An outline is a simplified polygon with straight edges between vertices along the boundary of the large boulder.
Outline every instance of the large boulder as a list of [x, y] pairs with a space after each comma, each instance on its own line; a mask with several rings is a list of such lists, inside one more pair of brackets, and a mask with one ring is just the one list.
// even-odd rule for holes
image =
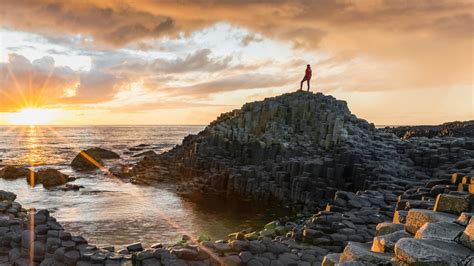
[[[41, 183], [45, 187], [51, 187], [56, 186], [63, 185], [68, 182], [69, 176], [64, 174], [59, 171], [55, 169], [43, 169], [41, 170], [40, 170], [35, 174], [36, 178], [36, 183]], [[27, 182], [32, 183], [31, 182], [30, 178], [27, 178]]]
[[102, 159], [117, 159], [121, 157], [116, 153], [112, 151], [101, 148], [95, 147], [96, 148], [91, 148], [86, 150], [85, 152], [88, 154], [90, 154], [98, 157]]
[[90, 148], [92, 149], [83, 150], [75, 157], [71, 163], [71, 167], [77, 170], [93, 170], [99, 168], [103, 166], [103, 159], [117, 159], [121, 157], [115, 152], [100, 148]]
[[4, 166], [0, 171], [0, 178], [2, 178], [10, 180], [21, 178], [23, 178], [29, 175], [29, 169], [23, 167], [11, 166]]
[[464, 265], [463, 263], [469, 260], [473, 255], [472, 251], [460, 245], [453, 242], [448, 242], [430, 239], [422, 239], [402, 238], [395, 244], [395, 252], [397, 259], [409, 265]]

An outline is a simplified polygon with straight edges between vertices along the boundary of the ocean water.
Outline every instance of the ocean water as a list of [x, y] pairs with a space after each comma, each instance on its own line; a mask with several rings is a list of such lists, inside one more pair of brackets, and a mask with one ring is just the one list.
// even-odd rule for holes
[[64, 191], [57, 189], [48, 190], [39, 185], [32, 187], [28, 185], [25, 179], [9, 180], [0, 179], [0, 189], [12, 191], [18, 195], [17, 200], [26, 208], [49, 209], [58, 220], [73, 234], [83, 235], [91, 244], [121, 246], [140, 240], [145, 246], [157, 243], [173, 243], [179, 241], [184, 234], [196, 237], [205, 233], [215, 240], [225, 238], [229, 232], [237, 231], [251, 227], [256, 228], [269, 221], [275, 214], [255, 206], [248, 206], [237, 204], [231, 200], [223, 201], [210, 200], [203, 205], [190, 202], [178, 196], [173, 185], [144, 186], [136, 185], [106, 175], [99, 170], [89, 173], [79, 173], [70, 168], [69, 164], [80, 150], [92, 147], [100, 147], [113, 150], [122, 156], [116, 160], [108, 160], [104, 163], [106, 168], [119, 163], [125, 164], [136, 162], [139, 158], [132, 156], [150, 150], [161, 153], [180, 143], [185, 135], [198, 133], [204, 126], [103, 126], [81, 127], [46, 127], [40, 126], [26, 127], [0, 127], [0, 165], [22, 165], [36, 168], [54, 168], [77, 178], [72, 184], [85, 186], [78, 191]]

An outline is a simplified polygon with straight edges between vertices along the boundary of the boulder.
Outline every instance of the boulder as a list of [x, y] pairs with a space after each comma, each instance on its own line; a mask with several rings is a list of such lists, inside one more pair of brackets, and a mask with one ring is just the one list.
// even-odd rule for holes
[[411, 209], [408, 213], [406, 220], [406, 231], [414, 235], [417, 231], [419, 229], [426, 223], [441, 222], [453, 222], [458, 218], [455, 215], [446, 213], [435, 212], [430, 210], [420, 209]]
[[23, 167], [9, 166], [4, 166], [0, 171], [0, 178], [4, 178], [5, 179], [10, 180], [27, 177], [29, 174], [29, 169]]
[[[51, 187], [56, 186], [63, 185], [68, 181], [69, 177], [66, 175], [55, 169], [43, 169], [38, 171], [35, 175], [35, 184], [39, 183], [43, 184], [44, 187]], [[27, 178], [27, 182], [31, 185], [31, 178]]]
[[127, 246], [126, 245], [126, 249], [130, 252], [138, 252], [143, 251], [143, 248], [141, 243], [139, 242], [131, 244]]
[[341, 263], [354, 261], [363, 262], [382, 265], [389, 264], [391, 259], [393, 258], [393, 254], [390, 254], [373, 252], [369, 249], [371, 248], [370, 244], [353, 242], [349, 242], [345, 248], [342, 254], [341, 254], [339, 262]]
[[445, 241], [452, 241], [456, 240], [456, 238], [460, 236], [464, 229], [464, 227], [459, 225], [455, 223], [445, 222], [439, 222], [437, 223], [427, 223], [422, 226], [416, 233], [415, 238], [418, 239], [435, 239]]
[[16, 198], [16, 194], [14, 194], [14, 193], [2, 190], [0, 190], [0, 201], [4, 201], [5, 200], [10, 201], [14, 201]]
[[95, 157], [97, 157], [103, 159], [119, 159], [120, 157], [118, 154], [112, 151], [101, 148], [95, 147], [96, 148], [92, 148], [85, 150], [86, 153]]
[[71, 167], [77, 170], [93, 170], [98, 168], [102, 166], [103, 162], [101, 158], [96, 155], [90, 154], [85, 151], [81, 151], [73, 160], [71, 163]]
[[462, 265], [469, 257], [473, 255], [472, 251], [458, 244], [452, 242], [448, 242], [431, 239], [421, 239], [403, 238], [397, 242], [394, 249], [397, 259], [407, 264], [412, 265]]
[[71, 163], [71, 167], [77, 170], [93, 170], [99, 168], [103, 165], [103, 159], [117, 159], [121, 157], [115, 152], [100, 148], [90, 148], [92, 149], [83, 150], [75, 157]]
[[459, 214], [466, 211], [470, 211], [471, 207], [472, 198], [474, 198], [474, 196], [469, 194], [463, 195], [443, 194], [439, 194], [436, 199], [436, 202], [434, 207], [434, 211], [439, 212], [444, 212], [456, 214]]

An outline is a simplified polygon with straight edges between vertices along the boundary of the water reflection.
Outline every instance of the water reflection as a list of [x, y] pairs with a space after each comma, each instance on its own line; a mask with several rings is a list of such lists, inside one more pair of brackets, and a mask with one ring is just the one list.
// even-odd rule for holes
[[58, 127], [51, 130], [37, 126], [10, 128], [0, 127], [0, 158], [7, 164], [20, 164], [37, 168], [52, 167], [79, 178], [72, 183], [85, 187], [79, 191], [46, 190], [41, 185], [29, 188], [24, 179], [10, 181], [0, 179], [0, 189], [14, 191], [18, 196], [18, 201], [26, 207], [47, 208], [53, 211], [56, 218], [71, 232], [85, 236], [93, 244], [122, 246], [135, 241], [142, 241], [146, 246], [157, 242], [172, 243], [180, 240], [183, 233], [196, 237], [203, 233], [208, 234], [213, 239], [225, 238], [228, 233], [250, 227], [259, 227], [269, 220], [273, 215], [247, 206], [243, 209], [236, 208], [230, 201], [217, 204], [198, 205], [184, 200], [176, 195], [172, 186], [152, 187], [137, 186], [129, 183], [118, 182], [99, 171], [95, 174], [84, 174], [73, 171], [68, 165], [80, 149], [96, 146], [112, 149], [121, 155], [121, 159], [113, 163], [125, 163], [135, 160], [131, 155], [148, 150], [160, 153], [179, 143], [185, 135], [197, 132], [203, 128], [198, 126], [126, 127]]

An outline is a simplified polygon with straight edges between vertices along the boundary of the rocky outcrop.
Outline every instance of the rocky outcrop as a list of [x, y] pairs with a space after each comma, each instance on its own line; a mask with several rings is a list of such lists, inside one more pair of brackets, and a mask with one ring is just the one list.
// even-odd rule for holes
[[[150, 184], [154, 182], [168, 180], [180, 182], [179, 193], [195, 198], [199, 195], [216, 194], [226, 197], [244, 199], [295, 206], [303, 206], [312, 211], [324, 206], [327, 201], [333, 198], [337, 190], [353, 191], [373, 188], [373, 184], [400, 184], [396, 189], [401, 189], [410, 182], [417, 182], [428, 179], [439, 169], [444, 169], [473, 153], [474, 143], [473, 138], [414, 138], [404, 141], [391, 134], [377, 129], [371, 124], [351, 114], [345, 102], [320, 93], [296, 92], [246, 104], [240, 109], [222, 115], [198, 134], [186, 137], [182, 144], [167, 152], [156, 156], [147, 156], [134, 167], [130, 173], [134, 182]], [[338, 199], [338, 203], [358, 204], [351, 200]], [[331, 208], [339, 208], [336, 203]]]
[[426, 137], [430, 138], [437, 137], [467, 137], [474, 138], [474, 120], [469, 121], [462, 121], [450, 122], [439, 125], [429, 126], [411, 126], [389, 127], [385, 127], [383, 130], [394, 134], [403, 139], [409, 139], [413, 137]]
[[112, 151], [96, 147], [91, 149], [83, 150], [72, 160], [71, 165], [74, 169], [79, 170], [93, 170], [98, 168], [103, 167], [103, 159], [117, 159], [121, 157], [118, 154]]
[[[474, 261], [474, 219], [472, 215], [474, 211], [474, 193], [467, 191], [463, 191], [463, 187], [451, 186], [457, 182], [458, 173], [454, 173], [452, 178], [429, 180], [422, 186], [415, 186], [416, 190], [408, 190], [399, 196], [395, 208], [396, 213], [405, 212], [404, 216], [399, 214], [394, 216], [393, 223], [385, 222], [378, 225], [371, 245], [365, 245], [349, 241], [335, 263], [370, 263], [380, 265], [472, 265]], [[416, 208], [411, 208], [409, 203], [399, 204], [405, 199], [417, 201]], [[444, 183], [442, 193], [437, 194], [438, 189], [432, 189]], [[332, 256], [324, 260], [334, 260], [335, 255], [331, 255]], [[432, 204], [421, 204], [421, 202], [431, 202], [435, 200]], [[465, 178], [464, 181], [471, 182], [471, 178]], [[424, 196], [415, 196], [424, 192]], [[400, 219], [401, 215], [406, 218]], [[402, 225], [399, 221], [404, 220]], [[381, 260], [386, 257], [385, 261]]]

